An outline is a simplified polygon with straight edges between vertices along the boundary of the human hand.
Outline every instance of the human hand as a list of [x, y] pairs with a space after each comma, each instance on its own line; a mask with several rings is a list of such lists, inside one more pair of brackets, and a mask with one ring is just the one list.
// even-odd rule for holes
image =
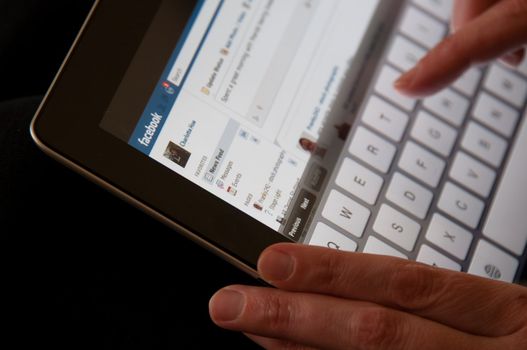
[[462, 74], [465, 70], [471, 66], [487, 62], [499, 57], [511, 65], [517, 65], [521, 63], [524, 57], [525, 51], [523, 47], [527, 42], [527, 0], [455, 0], [455, 5], [452, 22], [453, 33], [427, 54], [413, 69], [402, 75], [395, 85], [398, 90], [408, 96], [419, 97], [431, 94], [447, 86]]
[[243, 286], [228, 286], [214, 295], [210, 303], [210, 314], [216, 324], [227, 329], [241, 331], [266, 349], [403, 349], [407, 350], [438, 349], [527, 349], [527, 288], [486, 279], [462, 273], [445, 270], [409, 261], [389, 257], [345, 252], [296, 244], [277, 244], [262, 253], [258, 265], [260, 276], [278, 289]]

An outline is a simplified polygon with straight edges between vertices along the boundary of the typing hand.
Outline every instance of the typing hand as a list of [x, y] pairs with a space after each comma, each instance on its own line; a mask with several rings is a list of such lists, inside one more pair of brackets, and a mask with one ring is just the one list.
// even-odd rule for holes
[[401, 92], [407, 95], [417, 97], [431, 94], [449, 85], [468, 68], [473, 65], [484, 63], [501, 56], [504, 61], [512, 65], [517, 65], [521, 63], [525, 55], [525, 51], [523, 47], [527, 42], [527, 0], [456, 0], [452, 23], [453, 34], [448, 37], [432, 50], [413, 69], [406, 73], [395, 83], [395, 87]]
[[527, 288], [445, 270], [394, 258], [364, 254], [346, 253], [334, 250], [293, 244], [280, 244], [269, 248], [261, 255], [258, 267], [261, 276], [278, 289], [243, 286], [231, 286], [221, 290], [211, 299], [210, 312], [213, 321], [221, 327], [246, 333], [255, 342], [268, 349], [388, 349], [392, 350], [453, 349], [527, 349]]

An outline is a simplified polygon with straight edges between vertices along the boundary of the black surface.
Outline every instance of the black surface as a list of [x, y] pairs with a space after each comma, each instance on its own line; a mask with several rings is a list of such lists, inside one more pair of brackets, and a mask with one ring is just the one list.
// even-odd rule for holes
[[[0, 104], [0, 271], [2, 279], [2, 298], [0, 302], [0, 347], [28, 349], [28, 343], [62, 349], [90, 348], [193, 349], [220, 348], [250, 348], [255, 346], [241, 335], [220, 330], [209, 321], [207, 306], [209, 297], [219, 288], [230, 283], [256, 283], [253, 279], [168, 229], [43, 155], [31, 142], [28, 131], [29, 121], [40, 99], [35, 98]], [[0, 23], [2, 35], [0, 54], [3, 74], [1, 100], [44, 93], [73, 38], [89, 5], [88, 1], [47, 2], [43, 1], [0, 1]], [[34, 68], [25, 69], [30, 58], [16, 59], [16, 52], [21, 57], [33, 53]], [[44, 47], [37, 54], [28, 47]]]

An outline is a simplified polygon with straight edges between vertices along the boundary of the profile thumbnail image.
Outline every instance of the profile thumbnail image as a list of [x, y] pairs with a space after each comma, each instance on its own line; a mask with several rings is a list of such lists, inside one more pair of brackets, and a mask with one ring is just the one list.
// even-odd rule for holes
[[191, 155], [192, 154], [181, 147], [177, 145], [170, 141], [164, 153], [164, 157], [168, 158], [169, 159], [173, 162], [184, 168], [185, 168], [188, 161]]

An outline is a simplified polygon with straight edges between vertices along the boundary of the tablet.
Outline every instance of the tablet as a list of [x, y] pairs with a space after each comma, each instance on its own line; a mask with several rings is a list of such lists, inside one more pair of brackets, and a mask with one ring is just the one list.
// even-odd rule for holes
[[[524, 249], [527, 238], [527, 222], [517, 218], [521, 232], [513, 237], [498, 237], [491, 228], [509, 217], [502, 210], [506, 189], [499, 189], [500, 179], [511, 175], [504, 160], [522, 156], [508, 144], [523, 142], [520, 120], [526, 100], [510, 101], [502, 97], [508, 115], [517, 114], [506, 129], [485, 119], [485, 110], [478, 122], [467, 121], [468, 110], [485, 74], [513, 74], [521, 86], [526, 77], [499, 66], [471, 73], [473, 84], [468, 78], [436, 101], [422, 103], [399, 95], [392, 88], [393, 80], [413, 64], [447, 33], [451, 1], [382, 1], [352, 2], [345, 0], [249, 0], [150, 1], [97, 0], [83, 28], [32, 124], [32, 133], [39, 146], [50, 155], [256, 277], [257, 256], [272, 243], [297, 242], [344, 250], [391, 255], [507, 281], [518, 280], [525, 263]], [[482, 134], [493, 149], [486, 154], [476, 141]], [[459, 137], [466, 129], [476, 142]], [[465, 172], [478, 173], [470, 179]]]

